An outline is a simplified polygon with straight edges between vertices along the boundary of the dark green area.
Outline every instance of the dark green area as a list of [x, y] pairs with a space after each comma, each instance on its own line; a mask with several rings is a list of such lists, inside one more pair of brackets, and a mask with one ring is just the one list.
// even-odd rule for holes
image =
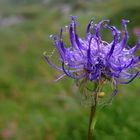
[[[3, 19], [12, 16], [22, 16], [23, 20], [19, 23], [6, 26], [2, 25], [0, 27], [0, 140], [79, 140], [84, 140], [86, 139], [89, 117], [89, 108], [82, 106], [80, 100], [81, 96], [73, 80], [68, 78], [65, 78], [56, 83], [52, 81], [61, 75], [61, 74], [47, 64], [43, 57], [43, 52], [46, 51], [49, 55], [54, 47], [52, 42], [49, 38], [49, 35], [53, 33], [58, 35], [58, 30], [60, 26], [68, 25], [70, 20], [70, 15], [77, 15], [78, 27], [78, 32], [81, 37], [84, 36], [86, 27], [91, 18], [95, 18], [95, 22], [96, 22], [102, 19], [110, 19], [112, 25], [116, 25], [120, 30], [124, 30], [121, 24], [121, 18], [129, 19], [131, 21], [128, 25], [130, 40], [128, 45], [133, 45], [136, 43], [137, 37], [132, 34], [134, 27], [140, 27], [140, 5], [139, 0], [129, 0], [125, 1], [119, 0], [95, 0], [78, 2], [62, 0], [58, 5], [55, 4], [55, 0], [45, 5], [40, 1], [5, 0], [6, 1], [0, 1], [0, 15]], [[128, 85], [119, 86], [119, 94], [114, 98], [113, 102], [100, 113], [95, 130], [95, 140], [139, 140], [140, 125], [139, 121], [140, 115], [140, 111], [139, 107], [140, 103], [140, 88], [139, 83], [140, 81], [139, 76], [137, 79]], [[104, 31], [103, 38], [111, 40], [108, 31]], [[71, 9], [68, 11], [64, 9], [63, 1]], [[57, 63], [57, 52], [52, 57], [53, 61]], [[67, 38], [67, 34], [64, 35], [66, 44], [69, 45]]]

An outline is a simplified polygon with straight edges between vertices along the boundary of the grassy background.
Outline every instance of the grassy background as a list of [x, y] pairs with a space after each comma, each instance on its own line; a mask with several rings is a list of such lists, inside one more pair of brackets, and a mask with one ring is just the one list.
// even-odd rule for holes
[[[31, 0], [27, 1], [13, 0], [6, 0], [4, 1], [0, 0], [0, 17], [3, 19], [8, 17], [20, 15], [24, 18], [20, 23], [9, 26], [0, 26], [0, 140], [86, 140], [89, 112], [89, 108], [81, 106], [79, 97], [80, 95], [77, 88], [73, 80], [66, 78], [57, 83], [52, 82], [61, 74], [45, 63], [42, 55], [44, 51], [51, 52], [53, 48], [53, 42], [48, 38], [51, 33], [58, 34], [58, 28], [69, 24], [70, 19], [70, 15], [77, 15], [77, 20], [80, 24], [78, 30], [80, 36], [84, 35], [86, 26], [90, 19], [94, 18], [96, 22], [102, 19], [111, 19], [111, 23], [122, 29], [121, 20], [123, 18], [127, 18], [131, 21], [128, 25], [130, 38], [129, 45], [134, 45], [137, 38], [132, 34], [133, 28], [140, 27], [140, 5], [139, 0], [113, 0], [69, 1], [65, 0], [55, 1], [56, 0], [50, 1], [46, 4], [38, 0], [35, 1]], [[138, 77], [135, 81], [128, 85], [120, 86], [120, 90], [118, 95], [115, 98], [112, 105], [104, 109], [99, 116], [95, 131], [95, 140], [139, 140], [140, 126], [139, 120], [140, 116], [140, 111], [139, 107], [140, 101], [140, 88], [139, 84], [140, 80]], [[54, 55], [54, 62], [56, 60], [57, 55]], [[105, 39], [108, 39], [109, 34]]]

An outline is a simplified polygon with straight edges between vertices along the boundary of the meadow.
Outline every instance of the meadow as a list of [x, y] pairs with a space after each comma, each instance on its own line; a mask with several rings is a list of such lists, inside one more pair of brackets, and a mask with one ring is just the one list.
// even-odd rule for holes
[[[58, 82], [54, 82], [61, 74], [46, 63], [43, 56], [43, 52], [46, 51], [49, 55], [52, 51], [54, 46], [52, 41], [49, 37], [50, 34], [57, 34], [58, 36], [59, 27], [62, 26], [68, 25], [70, 21], [70, 15], [76, 15], [78, 23], [78, 32], [81, 36], [85, 36], [85, 30], [88, 23], [92, 17], [97, 22], [103, 19], [110, 19], [112, 24], [118, 26], [118, 28], [122, 29], [121, 20], [123, 18], [131, 19], [128, 25], [130, 40], [128, 44], [133, 46], [136, 42], [137, 38], [133, 33], [133, 29], [136, 27], [140, 27], [140, 5], [139, 0], [111, 0], [96, 0], [77, 2], [63, 1], [60, 3], [53, 0], [53, 2], [49, 4], [36, 3], [32, 2], [28, 4], [24, 3], [18, 4], [13, 4], [7, 1], [7, 3], [0, 1], [0, 17], [2, 21], [12, 16], [16, 17], [19, 21], [17, 23], [5, 24], [0, 24], [0, 140], [85, 140], [87, 136], [87, 130], [89, 118], [89, 113], [90, 109], [88, 107], [81, 105], [80, 94], [74, 80], [66, 77]], [[119, 92], [113, 100], [112, 104], [103, 109], [98, 119], [95, 130], [95, 140], [139, 140], [140, 132], [140, 84], [140, 76], [137, 79], [128, 85], [119, 85]], [[53, 62], [57, 62], [57, 51], [52, 57]], [[110, 40], [110, 35], [104, 30], [105, 39]], [[66, 44], [69, 45], [66, 33], [65, 38]]]

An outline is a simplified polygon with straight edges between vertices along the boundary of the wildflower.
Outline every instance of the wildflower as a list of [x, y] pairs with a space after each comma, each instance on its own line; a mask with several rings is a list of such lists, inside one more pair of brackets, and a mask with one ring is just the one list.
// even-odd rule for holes
[[[97, 24], [94, 24], [92, 20], [91, 20], [86, 29], [86, 38], [80, 38], [77, 33], [76, 29], [77, 25], [75, 16], [71, 16], [71, 22], [69, 26], [69, 33], [71, 45], [71, 47], [65, 47], [63, 40], [63, 35], [64, 29], [60, 27], [60, 33], [59, 37], [53, 35], [54, 44], [58, 51], [59, 52], [62, 65], [61, 67], [58, 67], [50, 61], [47, 55], [45, 53], [45, 58], [50, 65], [56, 69], [65, 73], [59, 78], [60, 79], [65, 76], [67, 76], [74, 79], [81, 79], [86, 78], [91, 81], [99, 81], [103, 79], [110, 81], [114, 81], [113, 82], [116, 87], [116, 83], [127, 84], [134, 80], [136, 77], [140, 75], [139, 70], [138, 72], [137, 66], [139, 66], [140, 62], [140, 56], [135, 57], [134, 54], [138, 48], [140, 44], [140, 40], [138, 41], [134, 47], [131, 47], [127, 46], [128, 35], [127, 26], [128, 20], [122, 20], [122, 24], [124, 28], [124, 32], [122, 38], [120, 38], [120, 36], [122, 32], [118, 30], [115, 26], [108, 26], [109, 20], [103, 20], [96, 25]], [[109, 29], [112, 33], [113, 37], [113, 41], [110, 43], [105, 42], [107, 41], [102, 40], [100, 33], [102, 26]], [[115, 87], [116, 92], [117, 92], [117, 88]]]
[[[69, 26], [69, 32], [71, 47], [66, 47], [63, 41], [63, 32], [66, 31], [62, 28], [60, 28], [60, 33], [59, 37], [53, 35], [54, 44], [58, 51], [60, 55], [61, 67], [59, 67], [52, 63], [46, 53], [44, 54], [45, 58], [50, 65], [56, 69], [65, 73], [62, 76], [58, 78], [58, 80], [66, 76], [80, 81], [80, 86], [85, 89], [85, 81], [92, 81], [89, 83], [95, 83], [93, 91], [91, 94], [85, 94], [84, 96], [87, 102], [91, 106], [91, 110], [89, 122], [88, 135], [88, 140], [91, 140], [93, 135], [93, 131], [95, 127], [96, 122], [98, 113], [97, 106], [99, 106], [99, 98], [101, 99], [105, 94], [102, 88], [106, 81], [112, 82], [114, 90], [113, 95], [117, 94], [117, 83], [123, 84], [127, 84], [133, 81], [136, 77], [140, 75], [138, 68], [140, 64], [140, 56], [135, 56], [134, 54], [138, 48], [140, 44], [140, 39], [133, 48], [127, 45], [128, 36], [127, 25], [128, 20], [122, 20], [122, 24], [124, 28], [124, 32], [122, 38], [120, 37], [121, 33], [115, 26], [108, 26], [109, 20], [103, 20], [96, 25], [91, 20], [86, 29], [86, 38], [80, 38], [76, 31], [77, 24], [75, 15], [71, 17], [71, 22]], [[113, 41], [110, 43], [105, 42], [107, 41], [102, 40], [100, 33], [102, 26], [109, 29], [112, 33], [113, 37]], [[110, 96], [109, 103], [112, 98], [114, 96]], [[103, 101], [102, 108], [103, 108], [105, 104]]]

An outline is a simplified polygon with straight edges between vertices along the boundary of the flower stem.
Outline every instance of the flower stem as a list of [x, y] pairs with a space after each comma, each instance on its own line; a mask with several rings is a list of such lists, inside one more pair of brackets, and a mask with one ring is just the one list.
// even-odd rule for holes
[[94, 105], [91, 106], [90, 116], [89, 123], [88, 132], [88, 136], [87, 140], [94, 140], [92, 138], [94, 129], [96, 122], [96, 114], [97, 102], [98, 92], [96, 91], [94, 95], [95, 95], [94, 98]]

